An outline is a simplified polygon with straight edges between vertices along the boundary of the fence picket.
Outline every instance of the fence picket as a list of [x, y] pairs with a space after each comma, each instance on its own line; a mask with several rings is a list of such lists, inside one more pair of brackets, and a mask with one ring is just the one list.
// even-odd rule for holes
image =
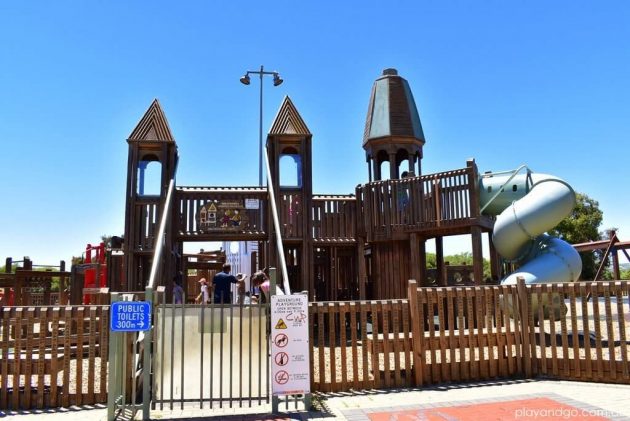
[[535, 291], [538, 305], [539, 341], [540, 346], [539, 346], [541, 365], [540, 372], [543, 374], [547, 374], [548, 367], [547, 366], [546, 338], [545, 323], [543, 300], [543, 295], [541, 285], [536, 285], [532, 287], [532, 291]]
[[2, 333], [1, 352], [4, 357], [0, 360], [1, 372], [0, 395], [0, 408], [8, 408], [8, 390], [9, 382], [8, 384], [9, 364], [9, 344], [11, 335], [10, 316], [10, 308], [0, 308], [1, 314], [0, 312], [2, 327]]
[[329, 336], [330, 366], [331, 391], [334, 392], [338, 391], [337, 382], [337, 373], [336, 352], [335, 317], [335, 311], [334, 313], [335, 303], [329, 303], [326, 310], [328, 314], [329, 330]]
[[569, 290], [569, 294], [571, 317], [572, 336], [573, 342], [573, 357], [572, 359], [574, 363], [573, 366], [574, 371], [573, 375], [577, 378], [581, 377], [580, 362], [579, 343], [579, 339], [578, 337], [579, 333], [577, 323], [576, 294], [575, 285], [576, 284], [572, 283], [568, 285]]
[[623, 305], [623, 292], [625, 291], [627, 296], [630, 296], [630, 289], [628, 289], [629, 283], [621, 282], [616, 290], [617, 314], [617, 320], [619, 325], [620, 335], [621, 357], [622, 374], [624, 379], [626, 380], [630, 379], [629, 370], [629, 365], [626, 334], [625, 327], [625, 315], [630, 313], [630, 309], [626, 312]]
[[359, 362], [358, 358], [357, 325], [357, 320], [356, 315], [357, 307], [355, 302], [349, 302], [350, 322], [351, 344], [352, 381], [352, 388], [355, 390], [359, 390], [358, 364]]
[[[38, 409], [44, 409], [44, 403], [45, 374], [46, 356], [46, 339], [48, 331], [48, 316], [46, 307], [40, 307], [36, 309], [37, 320], [39, 328], [39, 340], [38, 361], [38, 365], [37, 369], [38, 373], [36, 393], [36, 405]], [[53, 356], [53, 352], [51, 349], [50, 357], [52, 361]]]
[[594, 324], [596, 339], [596, 357], [597, 379], [604, 379], [605, 377], [603, 365], [603, 355], [602, 342], [600, 318], [599, 303], [599, 299], [601, 291], [601, 283], [596, 282], [592, 284], [591, 292], [592, 290]]
[[590, 344], [591, 340], [590, 335], [589, 320], [588, 303], [587, 298], [590, 291], [590, 287], [586, 284], [582, 283], [580, 286], [581, 303], [582, 313], [583, 332], [586, 364], [585, 363], [586, 375], [586, 379], [592, 379], [593, 375], [592, 373], [591, 354], [591, 348]]
[[616, 361], [615, 350], [615, 346], [614, 344], [615, 340], [613, 326], [613, 322], [611, 304], [610, 294], [611, 284], [607, 282], [603, 287], [604, 291], [606, 320], [607, 340], [609, 352], [609, 375], [612, 380], [615, 381], [617, 377]]
[[32, 383], [33, 351], [34, 323], [34, 316], [35, 308], [29, 307], [27, 311], [26, 346], [25, 350], [24, 391], [24, 402], [25, 408], [31, 408], [32, 387]]
[[398, 300], [394, 300], [391, 305], [392, 311], [392, 327], [393, 345], [394, 367], [394, 382], [396, 387], [402, 387], [401, 368], [400, 359], [401, 355], [400, 338], [400, 325], [399, 321], [400, 315], [400, 303]]
[[378, 330], [379, 322], [377, 301], [370, 301], [370, 307], [372, 319], [372, 346], [371, 351], [372, 361], [373, 383], [373, 388], [380, 388], [380, 359], [378, 351], [377, 353], [378, 341]]
[[362, 378], [361, 387], [366, 389], [372, 386], [369, 377], [368, 349], [367, 324], [367, 303], [363, 301], [359, 302], [360, 310], [360, 328], [361, 336], [362, 358]]
[[348, 390], [347, 362], [346, 335], [346, 323], [347, 303], [337, 303], [335, 308], [339, 313], [339, 322], [340, 340], [341, 362], [341, 390], [344, 391]]
[[51, 377], [50, 386], [50, 406], [54, 408], [57, 406], [58, 398], [58, 364], [57, 364], [59, 352], [59, 346], [58, 342], [60, 325], [60, 307], [54, 307], [52, 314], [51, 348], [51, 370], [50, 379]]

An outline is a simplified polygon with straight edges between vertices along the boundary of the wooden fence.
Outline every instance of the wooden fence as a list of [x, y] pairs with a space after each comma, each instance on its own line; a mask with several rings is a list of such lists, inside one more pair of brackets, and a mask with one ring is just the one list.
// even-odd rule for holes
[[5, 307], [0, 310], [0, 409], [31, 409], [102, 403], [107, 403], [107, 371], [109, 311], [109, 306], [90, 306], [48, 307]]
[[[627, 331], [630, 327], [630, 305], [628, 301], [628, 282], [571, 283], [528, 286], [524, 284], [476, 287], [418, 288], [415, 281], [410, 281], [407, 300], [324, 302], [309, 303], [312, 387], [314, 391], [331, 392], [377, 388], [384, 388], [517, 377], [532, 378], [540, 375], [560, 379], [630, 384]], [[554, 313], [549, 302], [554, 302], [558, 310]]]
[[[561, 379], [630, 384], [629, 344], [627, 334], [630, 324], [629, 285], [627, 281], [526, 286], [522, 283], [507, 286], [420, 288], [410, 280], [407, 299], [371, 301], [316, 302], [309, 303], [309, 324], [312, 390], [325, 392], [417, 386], [449, 382], [467, 382], [487, 379], [548, 377]], [[100, 403], [107, 402], [107, 371], [109, 306], [7, 307], [0, 309], [0, 409], [28, 409]]]

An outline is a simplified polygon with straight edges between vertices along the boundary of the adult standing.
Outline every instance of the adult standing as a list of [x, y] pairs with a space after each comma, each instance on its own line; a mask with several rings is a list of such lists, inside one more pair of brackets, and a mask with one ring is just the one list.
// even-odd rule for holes
[[183, 304], [184, 300], [184, 290], [181, 284], [181, 279], [177, 276], [175, 276], [173, 280], [173, 303], [176, 304]]
[[214, 303], [231, 303], [230, 284], [236, 284], [240, 285], [245, 283], [244, 281], [238, 280], [235, 276], [230, 274], [231, 270], [231, 265], [228, 263], [224, 263], [222, 269], [224, 269], [213, 277], [212, 285], [214, 293]]

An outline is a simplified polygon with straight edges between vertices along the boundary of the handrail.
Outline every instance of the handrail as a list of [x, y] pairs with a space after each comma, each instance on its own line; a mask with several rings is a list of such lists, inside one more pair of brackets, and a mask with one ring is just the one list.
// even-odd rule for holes
[[503, 190], [506, 185], [523, 169], [527, 169], [527, 175], [531, 174], [531, 170], [525, 165], [522, 165], [515, 170], [505, 171], [487, 174], [482, 175], [482, 178], [486, 178], [490, 176], [494, 176], [500, 174], [504, 174], [513, 173], [501, 186], [497, 191], [480, 210], [480, 214], [498, 197]]
[[[265, 154], [264, 152], [266, 166], [268, 190], [271, 204], [271, 210], [277, 239], [276, 243], [278, 251], [283, 278], [283, 288], [286, 295], [291, 295], [288, 274], [282, 239], [280, 232], [280, 226], [273, 185], [268, 154], [265, 148]], [[275, 294], [274, 290], [271, 294]]]
[[175, 178], [171, 178], [168, 189], [162, 212], [159, 229], [155, 244], [149, 280], [147, 287], [156, 288], [155, 284], [159, 265], [159, 257], [161, 256], [164, 245], [164, 238], [166, 225], [166, 221], [170, 218], [171, 210], [172, 206], [171, 205], [175, 183]]

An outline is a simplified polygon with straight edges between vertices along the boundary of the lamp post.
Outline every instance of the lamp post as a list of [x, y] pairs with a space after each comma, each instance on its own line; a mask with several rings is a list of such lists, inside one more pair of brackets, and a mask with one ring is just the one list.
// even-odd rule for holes
[[262, 163], [263, 139], [262, 127], [263, 113], [263, 75], [273, 75], [273, 85], [278, 86], [283, 83], [283, 79], [280, 77], [278, 72], [272, 71], [274, 72], [264, 71], [263, 65], [261, 65], [260, 70], [254, 71], [247, 71], [244, 76], [240, 78], [240, 82], [248, 86], [251, 82], [249, 75], [254, 74], [259, 75], [260, 81], [260, 95], [259, 102], [260, 100], [259, 111], [259, 186], [263, 185], [262, 169], [263, 165]]

